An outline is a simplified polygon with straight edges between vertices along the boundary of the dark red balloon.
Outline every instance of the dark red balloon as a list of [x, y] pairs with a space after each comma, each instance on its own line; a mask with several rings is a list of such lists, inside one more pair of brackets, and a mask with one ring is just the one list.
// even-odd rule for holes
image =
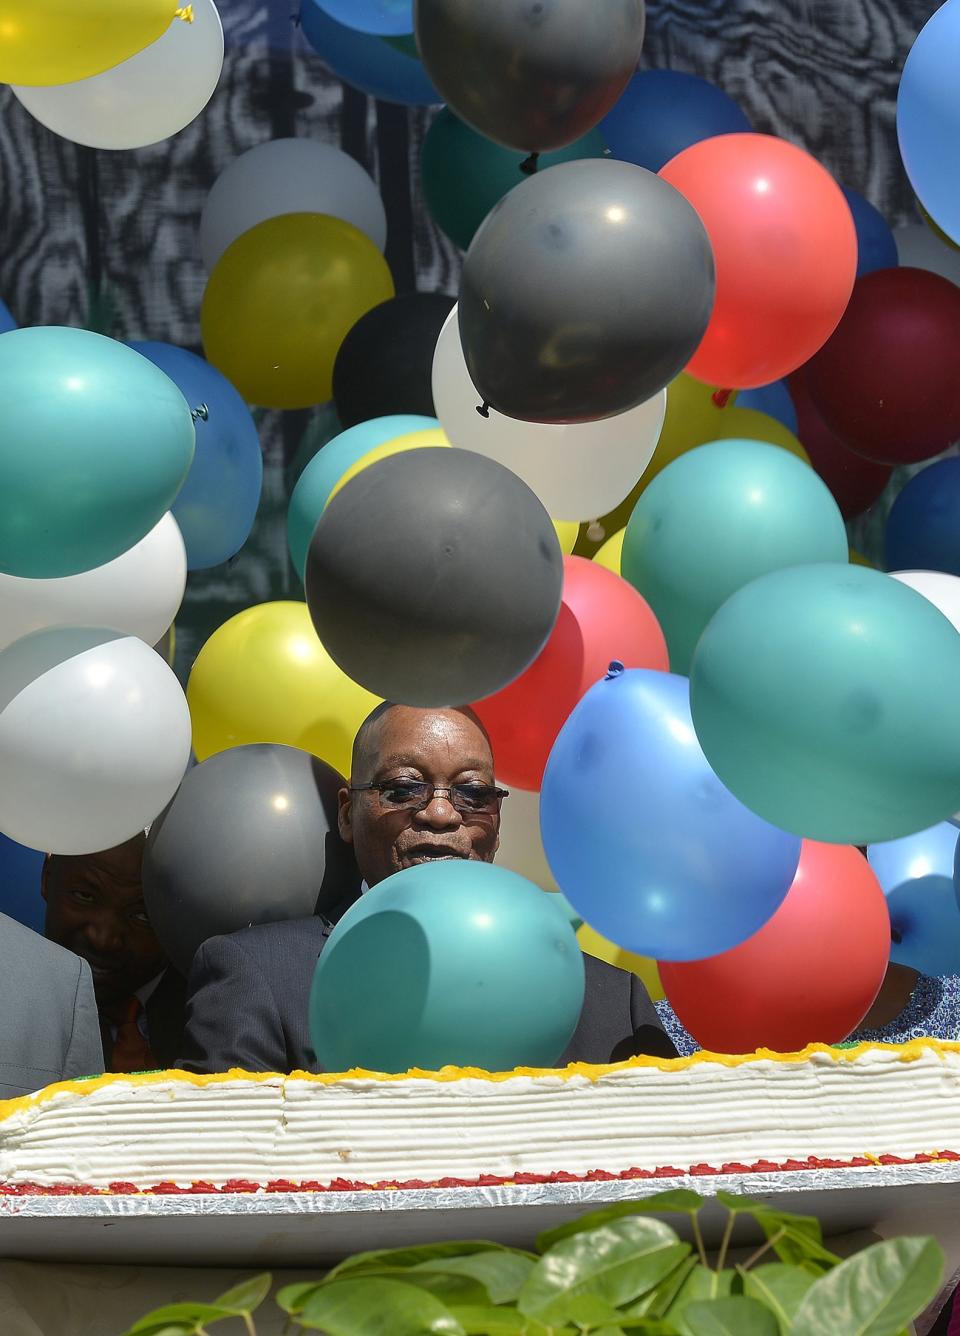
[[869, 864], [856, 847], [803, 841], [798, 871], [786, 897], [771, 919], [746, 942], [720, 955], [688, 963], [659, 962], [659, 972], [666, 996], [681, 1022], [704, 1049], [744, 1055], [763, 1047], [782, 1052], [796, 1052], [812, 1042], [837, 1043], [846, 1038], [866, 1016], [884, 979], [891, 946], [890, 921], [884, 894]]
[[900, 267], [872, 272], [856, 282], [848, 308], [833, 335], [807, 366], [807, 384], [812, 399], [827, 425], [851, 448], [869, 459], [885, 465], [916, 463], [940, 453], [960, 437], [960, 375], [957, 370], [957, 350], [960, 345], [960, 288], [941, 276], [920, 268]]
[[812, 400], [806, 381], [806, 368], [802, 367], [789, 378], [789, 389], [797, 412], [798, 424], [797, 435], [808, 455], [815, 470], [831, 491], [845, 519], [853, 518], [869, 508], [882, 494], [892, 474], [891, 466], [878, 464], [850, 450], [826, 424]]

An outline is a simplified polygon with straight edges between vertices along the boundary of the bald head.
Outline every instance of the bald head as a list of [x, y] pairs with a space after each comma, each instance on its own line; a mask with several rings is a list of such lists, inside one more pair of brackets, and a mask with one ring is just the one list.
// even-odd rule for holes
[[468, 706], [440, 708], [421, 708], [384, 701], [372, 710], [359, 729], [353, 745], [351, 764], [351, 783], [368, 783], [371, 769], [377, 765], [385, 728], [404, 736], [413, 731], [418, 733], [426, 729], [444, 727], [443, 721], [453, 716], [457, 733], [464, 741], [472, 734], [473, 749], [489, 768], [492, 780], [493, 770], [492, 749], [487, 731], [475, 712]]

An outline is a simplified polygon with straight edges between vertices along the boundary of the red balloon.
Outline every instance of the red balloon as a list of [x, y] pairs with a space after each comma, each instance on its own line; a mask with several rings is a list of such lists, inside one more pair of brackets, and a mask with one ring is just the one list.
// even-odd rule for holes
[[858, 1026], [870, 1008], [884, 979], [891, 946], [890, 922], [884, 894], [865, 857], [854, 847], [804, 841], [795, 880], [774, 916], [746, 942], [718, 956], [686, 963], [660, 962], [659, 969], [666, 996], [684, 1026], [707, 1051], [745, 1054], [762, 1047], [792, 1053], [813, 1042], [839, 1043]]
[[827, 171], [806, 152], [776, 137], [740, 133], [706, 139], [682, 151], [662, 168], [659, 174], [682, 193], [700, 214], [714, 251], [717, 275], [716, 303], [705, 336], [685, 370], [706, 383], [727, 388], [752, 388], [781, 378], [809, 359], [825, 342], [842, 316], [854, 283], [859, 250], [851, 212], [842, 191]]
[[809, 393], [827, 425], [851, 448], [871, 460], [888, 465], [920, 462], [942, 452], [960, 436], [960, 376], [957, 371], [957, 349], [960, 344], [960, 289], [944, 277], [923, 269], [903, 267], [874, 271], [857, 281], [849, 306], [836, 331], [806, 369]]
[[604, 676], [611, 660], [618, 659], [628, 667], [669, 671], [669, 660], [664, 635], [649, 605], [626, 580], [589, 559], [568, 555], [564, 559], [564, 582], [560, 616], [544, 649], [528, 669], [504, 689], [475, 703], [474, 708], [490, 734], [499, 780], [528, 790], [539, 791], [547, 758], [566, 719], [586, 691]]
[[892, 474], [892, 467], [875, 463], [852, 451], [826, 425], [812, 399], [806, 381], [806, 368], [802, 367], [789, 378], [789, 389], [797, 412], [798, 422], [797, 435], [810, 458], [813, 468], [827, 485], [838, 504], [845, 519], [850, 519], [864, 512], [881, 496]]

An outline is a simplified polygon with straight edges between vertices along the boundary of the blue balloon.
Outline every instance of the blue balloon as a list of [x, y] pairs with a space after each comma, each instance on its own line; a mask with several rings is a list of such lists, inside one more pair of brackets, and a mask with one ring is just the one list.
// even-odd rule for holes
[[960, 180], [956, 168], [956, 147], [960, 139], [960, 100], [957, 96], [957, 59], [960, 52], [960, 9], [954, 0], [939, 6], [919, 33], [903, 67], [897, 100], [897, 129], [901, 157], [912, 187], [920, 201], [936, 223], [955, 241], [960, 241]]
[[893, 234], [883, 215], [865, 198], [855, 191], [842, 187], [852, 214], [857, 236], [858, 254], [857, 279], [877, 270], [899, 266], [899, 259], [896, 244]]
[[607, 677], [588, 691], [565, 723], [548, 760], [541, 792], [541, 828], [546, 856], [560, 889], [592, 928], [626, 950], [661, 960], [689, 961], [724, 952], [750, 937], [774, 914], [788, 892], [798, 865], [802, 841], [755, 816], [727, 790], [711, 769], [699, 745], [691, 719], [687, 678], [648, 670], [626, 670], [614, 663]]
[[246, 403], [236, 389], [215, 367], [191, 352], [162, 342], [146, 341], [128, 345], [159, 367], [178, 387], [196, 415], [196, 448], [193, 464], [172, 509], [183, 536], [190, 571], [222, 565], [239, 551], [250, 534], [260, 501], [263, 473], [262, 451], [257, 429]]
[[716, 86], [697, 76], [673, 70], [645, 70], [634, 75], [620, 99], [598, 127], [614, 158], [634, 163], [655, 173], [681, 151], [702, 140], [728, 133], [751, 132], [753, 127], [744, 112], [731, 97]]
[[887, 898], [893, 941], [890, 960], [931, 976], [960, 974], [960, 916], [954, 879], [959, 832], [956, 826], [947, 821], [918, 833], [896, 840], [868, 846], [868, 860]]
[[44, 854], [17, 843], [0, 833], [0, 912], [30, 928], [42, 934], [44, 930], [45, 904], [41, 896], [41, 877], [44, 860]]
[[5, 333], [18, 328], [17, 324], [5, 303], [0, 300], [0, 333]]
[[363, 33], [385, 36], [397, 36], [413, 33], [413, 0], [316, 0], [327, 15], [341, 24]]
[[325, 12], [318, 0], [303, 0], [300, 17], [303, 34], [339, 78], [371, 96], [387, 101], [411, 105], [435, 105], [443, 101], [418, 58], [399, 49], [390, 42], [339, 23]]
[[475, 1066], [498, 1072], [520, 1065], [550, 1067], [561, 1057], [579, 1020], [584, 994], [584, 963], [573, 930], [558, 899], [515, 873], [484, 863], [454, 859], [415, 865], [388, 878], [361, 897], [336, 925], [318, 961], [311, 991], [309, 1016], [311, 1040], [322, 1070], [345, 1071], [355, 1067], [398, 1073], [417, 1067], [434, 1071], [446, 1065]]
[[778, 380], [764, 386], [738, 392], [736, 399], [736, 406], [764, 413], [778, 421], [796, 436], [799, 430], [797, 411], [785, 380]]
[[929, 465], [911, 479], [897, 497], [889, 515], [885, 535], [885, 558], [887, 571], [932, 570], [960, 576], [960, 457], [952, 456]]

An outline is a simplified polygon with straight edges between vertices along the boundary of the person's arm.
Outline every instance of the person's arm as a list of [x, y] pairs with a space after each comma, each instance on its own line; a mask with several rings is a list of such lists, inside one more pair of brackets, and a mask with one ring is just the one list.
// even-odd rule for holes
[[630, 1004], [634, 1040], [633, 1053], [658, 1057], [671, 1058], [678, 1056], [676, 1048], [663, 1026], [643, 982], [638, 976], [632, 975]]
[[284, 1072], [288, 1070], [287, 1045], [280, 1014], [269, 983], [258, 963], [229, 936], [211, 938], [200, 947], [194, 959], [188, 980], [185, 1029], [182, 1055], [177, 1065], [185, 1070], [206, 1073], [224, 1072], [234, 1067], [257, 1072]]
[[74, 1000], [72, 1028], [63, 1063], [63, 1079], [102, 1074], [104, 1067], [98, 1012], [90, 969], [86, 961], [78, 960], [77, 979]]

